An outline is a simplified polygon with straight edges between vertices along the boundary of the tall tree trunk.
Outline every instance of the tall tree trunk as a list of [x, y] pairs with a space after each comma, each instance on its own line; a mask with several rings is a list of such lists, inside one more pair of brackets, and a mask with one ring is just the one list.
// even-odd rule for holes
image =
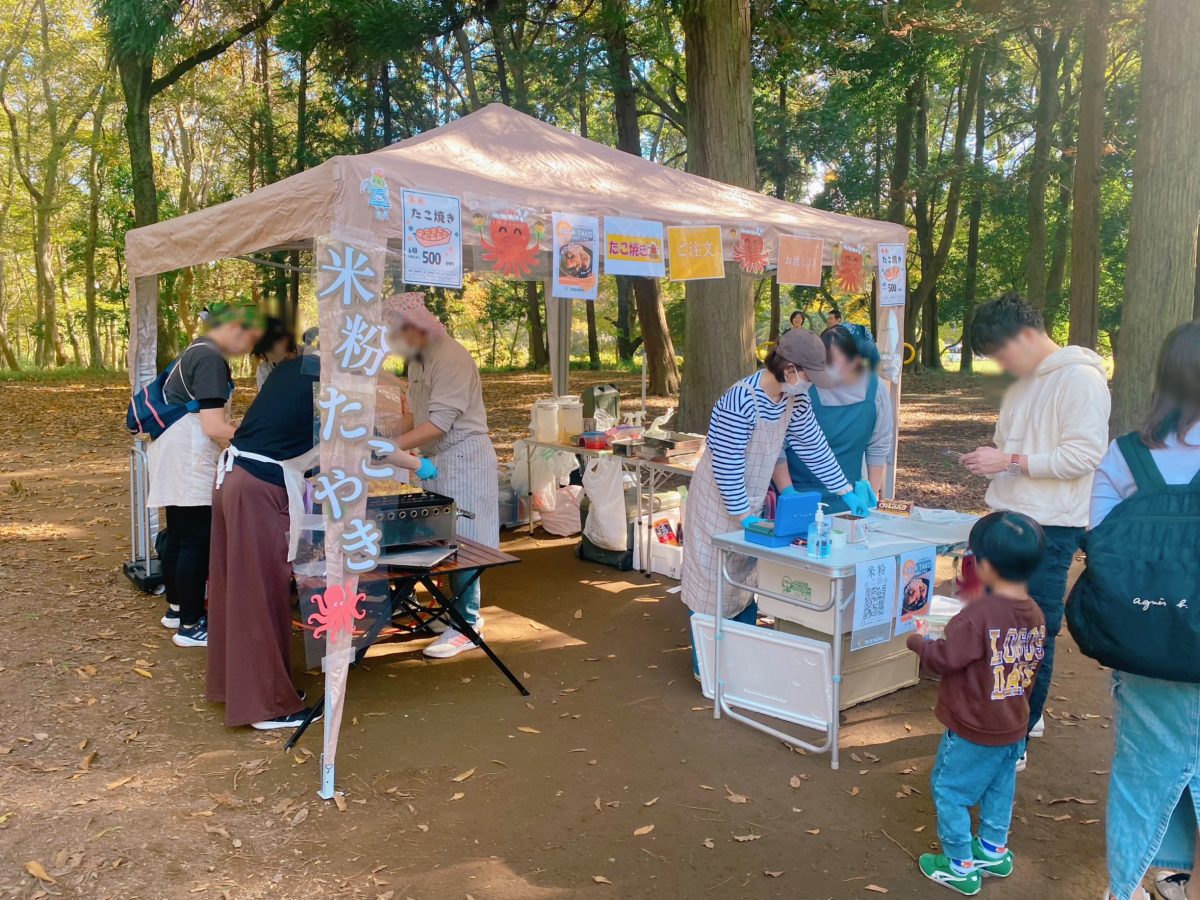
[[7, 336], [7, 326], [6, 309], [7, 303], [5, 259], [0, 254], [0, 356], [12, 371], [20, 371], [20, 365], [17, 357], [9, 343]]
[[983, 205], [982, 191], [986, 175], [984, 164], [986, 138], [987, 58], [986, 53], [981, 65], [980, 84], [975, 114], [972, 197], [968, 207], [968, 239], [964, 285], [964, 312], [962, 337], [960, 343], [960, 373], [969, 373], [973, 371], [973, 348], [971, 344], [970, 335], [977, 300], [978, 280], [979, 239]]
[[[784, 124], [787, 120], [788, 84], [787, 73], [780, 77], [777, 95], [778, 131], [772, 170], [772, 176], [774, 184], [773, 195], [778, 199], [785, 199], [787, 187], [792, 168], [787, 138], [787, 128]], [[781, 297], [780, 286], [776, 276], [772, 276], [770, 287], [770, 305], [768, 339], [772, 344], [778, 341], [781, 324]]]
[[538, 283], [534, 281], [525, 281], [524, 286], [526, 298], [531, 367], [539, 370], [545, 368], [549, 363], [549, 355], [541, 312], [541, 302]]
[[595, 301], [585, 301], [587, 328], [587, 338], [589, 361], [589, 367], [593, 370], [598, 370], [601, 364], [595, 307]]
[[41, 322], [42, 330], [38, 341], [37, 362], [39, 366], [65, 365], [67, 361], [59, 330], [57, 292], [54, 281], [51, 234], [53, 207], [56, 191], [46, 190], [35, 211], [34, 240], [35, 275], [41, 300]]
[[478, 93], [472, 55], [472, 50], [469, 38], [464, 28], [460, 26], [455, 28], [453, 34], [462, 60], [464, 80], [466, 85], [468, 99], [471, 112], [478, 110], [481, 106]]
[[1071, 262], [1069, 342], [1093, 349], [1097, 348], [1099, 321], [1101, 191], [1103, 176], [1103, 148], [1105, 124], [1105, 88], [1108, 51], [1108, 20], [1111, 0], [1094, 0], [1084, 16], [1081, 85], [1078, 134], [1073, 184], [1074, 204], [1071, 226]]
[[[749, 4], [738, 0], [685, 0], [680, 13], [685, 36], [686, 84], [688, 103], [688, 167], [693, 173], [754, 190], [756, 178], [750, 55], [751, 29]], [[687, 314], [685, 358], [693, 362], [684, 372], [679, 421], [682, 430], [701, 431], [706, 427], [713, 405], [728, 386], [756, 368], [752, 280], [735, 271], [722, 280], [688, 282], [686, 289]]]
[[1059, 69], [1070, 31], [1065, 29], [1062, 38], [1058, 37], [1052, 27], [1046, 26], [1039, 29], [1033, 42], [1038, 66], [1038, 97], [1036, 106], [1034, 128], [1034, 145], [1031, 158], [1027, 207], [1028, 214], [1027, 223], [1029, 246], [1026, 261], [1026, 291], [1029, 302], [1039, 310], [1044, 310], [1046, 302], [1047, 248], [1046, 194], [1051, 172], [1051, 152], [1059, 105], [1058, 81]]
[[[657, 279], [618, 277], [618, 354], [623, 361], [631, 360], [635, 347], [630, 333], [632, 324], [631, 307], [636, 309], [646, 358], [648, 391], [657, 395], [670, 395], [679, 392], [680, 375], [672, 339], [667, 325]], [[628, 38], [628, 0], [603, 0], [601, 12], [607, 51], [607, 62], [619, 150], [641, 157], [641, 139]]]
[[97, 319], [96, 253], [99, 234], [99, 214], [101, 198], [100, 162], [100, 144], [103, 138], [103, 119], [106, 111], [109, 93], [103, 90], [93, 116], [92, 133], [87, 172], [88, 198], [88, 219], [84, 263], [86, 325], [89, 351], [89, 366], [94, 369], [104, 369], [104, 362]]
[[[305, 170], [308, 166], [308, 120], [307, 101], [309, 69], [308, 50], [301, 50], [298, 61], [297, 106], [296, 114], [297, 118], [293, 173]], [[289, 264], [293, 267], [289, 273], [289, 291], [288, 314], [285, 320], [288, 329], [299, 337], [299, 314], [301, 279], [300, 266], [300, 251], [294, 250], [289, 253]]]
[[1200, 28], [1200, 5], [1188, 0], [1147, 0], [1142, 60], [1142, 82], [1134, 160], [1134, 180], [1119, 348], [1116, 364], [1112, 430], [1118, 434], [1136, 426], [1151, 399], [1155, 360], [1164, 336], [1174, 326], [1193, 317], [1197, 260], [1197, 223], [1200, 218], [1200, 166], [1195, 165], [1195, 148], [1200, 145]]

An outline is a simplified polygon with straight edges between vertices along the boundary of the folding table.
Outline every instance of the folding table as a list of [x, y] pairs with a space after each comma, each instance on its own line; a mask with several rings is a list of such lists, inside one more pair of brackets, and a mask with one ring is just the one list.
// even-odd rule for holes
[[[523, 696], [528, 696], [529, 692], [517, 677], [465, 619], [455, 606], [456, 601], [475, 584], [484, 571], [521, 562], [519, 558], [459, 536], [456, 553], [432, 567], [409, 567], [385, 562], [372, 572], [360, 577], [360, 585], [383, 581], [386, 585], [387, 607], [375, 619], [362, 635], [356, 637], [355, 661], [360, 661], [370, 646], [379, 641], [385, 628], [398, 620], [409, 619], [403, 630], [412, 633], [428, 630], [430, 623], [436, 621], [455, 628], [472, 639]], [[291, 749], [322, 708], [322, 699], [313, 705], [310, 715], [296, 728], [285, 749]], [[461, 573], [469, 575], [456, 591], [448, 591], [439, 586], [438, 579]], [[425, 586], [433, 605], [418, 604], [413, 592], [417, 585]]]

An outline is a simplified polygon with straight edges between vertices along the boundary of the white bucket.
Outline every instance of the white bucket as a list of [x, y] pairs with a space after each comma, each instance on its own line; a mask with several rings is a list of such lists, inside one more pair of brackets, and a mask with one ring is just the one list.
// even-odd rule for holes
[[560, 438], [563, 442], [568, 442], [572, 436], [576, 436], [584, 432], [583, 406], [579, 396], [564, 395], [557, 398], [558, 408], [558, 427]]
[[543, 442], [557, 442], [559, 438], [559, 402], [553, 398], [538, 400], [533, 404], [531, 430], [536, 441]]

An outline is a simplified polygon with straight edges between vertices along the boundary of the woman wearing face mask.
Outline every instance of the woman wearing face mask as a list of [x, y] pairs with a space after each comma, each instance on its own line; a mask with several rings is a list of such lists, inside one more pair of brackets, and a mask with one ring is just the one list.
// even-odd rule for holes
[[[809, 393], [812, 410], [846, 479], [852, 483], [862, 478], [865, 466], [867, 479], [877, 496], [881, 493], [886, 467], [894, 445], [895, 427], [890, 394], [879, 383], [878, 375], [870, 371], [857, 340], [843, 325], [825, 330], [821, 339], [827, 351], [828, 370], [835, 383], [827, 387], [819, 386]], [[845, 500], [835, 495], [796, 452], [789, 447], [776, 468], [774, 482], [781, 492], [791, 488], [797, 491], [820, 491], [831, 513], [844, 512], [847, 508]]]
[[297, 349], [295, 338], [280, 319], [268, 316], [263, 334], [251, 352], [258, 361], [256, 372], [256, 385], [260, 392], [267, 378], [279, 364], [296, 355]]
[[[499, 522], [497, 460], [488, 427], [478, 367], [470, 353], [447, 333], [443, 325], [425, 306], [419, 293], [391, 297], [384, 306], [391, 349], [408, 360], [409, 402], [411, 406], [411, 425], [394, 442], [400, 450], [419, 450], [436, 466], [437, 476], [425, 483], [429, 490], [454, 498], [460, 511], [472, 513], [472, 518], [460, 517], [456, 525], [458, 535], [493, 548], [499, 547]], [[471, 638], [450, 627], [423, 651], [428, 658], [449, 658], [478, 647]], [[477, 632], [482, 630], [480, 583], [476, 580], [461, 598], [457, 610]], [[451, 587], [456, 593], [463, 584], [452, 574]]]
[[[707, 445], [689, 488], [681, 596], [691, 611], [714, 615], [718, 553], [711, 540], [714, 535], [736, 531], [759, 520], [764, 501], [777, 461], [785, 444], [804, 461], [833, 495], [843, 495], [852, 508], [865, 513], [862, 502], [853, 493], [813, 414], [808, 397], [808, 386], [830, 387], [834, 384], [826, 368], [826, 352], [820, 337], [805, 329], [799, 327], [784, 334], [766, 359], [764, 368], [732, 385], [714, 407], [707, 436]], [[753, 624], [756, 608], [748, 591], [724, 589], [723, 614]], [[746, 584], [753, 575], [754, 561], [741, 556], [728, 560], [729, 575]]]

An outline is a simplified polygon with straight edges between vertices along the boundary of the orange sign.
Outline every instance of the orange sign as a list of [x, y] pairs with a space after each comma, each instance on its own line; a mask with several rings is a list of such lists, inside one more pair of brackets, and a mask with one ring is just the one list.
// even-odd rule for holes
[[717, 226], [673, 226], [667, 228], [668, 254], [671, 281], [719, 279], [724, 277], [721, 228]]
[[780, 235], [779, 240], [777, 275], [778, 284], [784, 285], [820, 286], [822, 281], [822, 265], [823, 241], [819, 238], [806, 238], [787, 235]]

